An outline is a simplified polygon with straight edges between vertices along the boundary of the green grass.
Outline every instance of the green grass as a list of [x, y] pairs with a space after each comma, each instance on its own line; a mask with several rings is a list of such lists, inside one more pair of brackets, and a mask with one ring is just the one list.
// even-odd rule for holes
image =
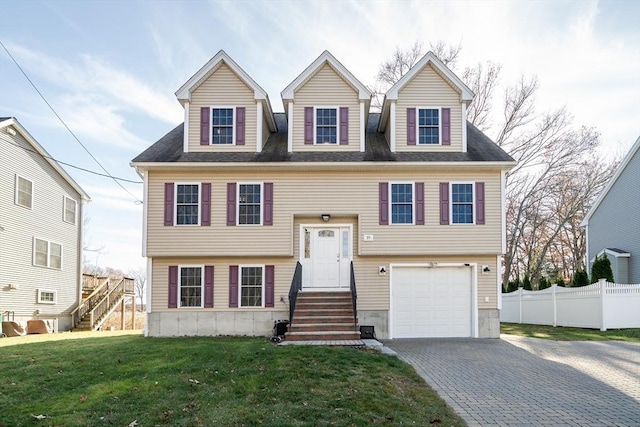
[[[0, 349], [0, 426], [42, 425], [63, 426], [126, 426], [136, 420], [138, 426], [170, 425], [177, 426], [243, 425], [248, 426], [359, 425], [418, 425], [461, 426], [466, 425], [409, 366], [396, 358], [353, 348], [292, 346], [276, 346], [261, 338], [144, 338], [137, 334], [6, 345], [10, 339], [4, 338]], [[34, 419], [38, 414], [49, 417], [40, 421]]]
[[612, 340], [632, 342], [640, 342], [640, 329], [625, 329], [601, 331], [593, 329], [587, 329], [568, 327], [557, 327], [538, 325], [503, 323], [501, 325], [501, 333], [505, 334], [522, 336], [562, 341], [597, 341]]

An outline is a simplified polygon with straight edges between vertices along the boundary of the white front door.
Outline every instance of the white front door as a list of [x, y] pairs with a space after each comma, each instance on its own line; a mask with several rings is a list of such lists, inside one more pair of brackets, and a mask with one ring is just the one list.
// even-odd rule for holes
[[325, 227], [316, 226], [312, 227], [303, 227], [302, 232], [304, 237], [301, 242], [302, 247], [303, 283], [303, 288], [311, 288], [315, 290], [328, 290], [349, 289], [350, 283], [351, 239], [351, 227]]

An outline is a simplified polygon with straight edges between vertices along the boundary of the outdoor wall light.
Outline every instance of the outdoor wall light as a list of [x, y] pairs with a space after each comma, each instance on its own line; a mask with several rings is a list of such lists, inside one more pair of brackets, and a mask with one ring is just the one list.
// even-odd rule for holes
[[491, 271], [489, 267], [490, 266], [484, 265], [483, 264], [482, 271], [485, 275], [486, 274], [490, 272]]
[[330, 220], [331, 216], [330, 214], [322, 214], [321, 217], [324, 222], [328, 222]]

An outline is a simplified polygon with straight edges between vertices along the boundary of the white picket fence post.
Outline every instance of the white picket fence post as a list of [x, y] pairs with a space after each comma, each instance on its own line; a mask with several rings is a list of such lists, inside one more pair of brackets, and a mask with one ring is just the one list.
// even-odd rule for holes
[[606, 286], [607, 282], [605, 278], [601, 278], [598, 282], [600, 287], [600, 303], [601, 321], [600, 330], [605, 331], [607, 330], [605, 318], [606, 308], [605, 310]]

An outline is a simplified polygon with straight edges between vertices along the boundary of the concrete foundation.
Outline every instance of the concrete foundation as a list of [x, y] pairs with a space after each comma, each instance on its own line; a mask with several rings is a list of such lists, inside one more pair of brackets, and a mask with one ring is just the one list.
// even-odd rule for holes
[[388, 310], [358, 310], [358, 325], [374, 326], [376, 338], [381, 339], [388, 339], [389, 334]]
[[495, 309], [478, 309], [478, 326], [479, 338], [500, 338], [500, 321], [499, 310]]
[[158, 337], [185, 336], [218, 336], [222, 335], [245, 336], [271, 336], [273, 328], [274, 321], [288, 318], [288, 313], [284, 312], [264, 311], [257, 312], [249, 311], [223, 312], [177, 310], [169, 312], [155, 312], [147, 314], [147, 322], [145, 330], [145, 336]]

